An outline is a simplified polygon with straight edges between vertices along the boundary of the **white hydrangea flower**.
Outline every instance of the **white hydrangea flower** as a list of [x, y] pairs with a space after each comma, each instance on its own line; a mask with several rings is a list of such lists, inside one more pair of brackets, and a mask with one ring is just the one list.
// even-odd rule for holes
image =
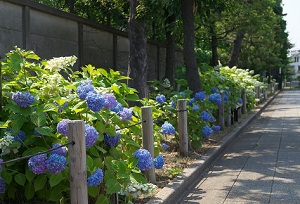
[[77, 57], [73, 55], [74, 56], [62, 57], [54, 58], [52, 59], [47, 61], [47, 63], [45, 67], [45, 69], [49, 69], [49, 70], [54, 72], [56, 71], [58, 72], [67, 67], [73, 66], [75, 63], [77, 59]]

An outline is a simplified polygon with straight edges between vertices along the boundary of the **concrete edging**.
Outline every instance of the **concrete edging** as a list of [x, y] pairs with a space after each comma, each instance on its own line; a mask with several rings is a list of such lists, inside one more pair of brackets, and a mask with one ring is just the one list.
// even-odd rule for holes
[[258, 115], [267, 107], [280, 92], [280, 90], [276, 93], [266, 101], [262, 104], [255, 108], [249, 116], [236, 128], [227, 134], [215, 148], [210, 150], [205, 153], [201, 159], [197, 160], [187, 168], [160, 191], [150, 200], [145, 204], [154, 204], [163, 203], [167, 204], [176, 203], [184, 197], [189, 191], [193, 187], [199, 182], [199, 177], [201, 177], [217, 158], [220, 157], [229, 146]]

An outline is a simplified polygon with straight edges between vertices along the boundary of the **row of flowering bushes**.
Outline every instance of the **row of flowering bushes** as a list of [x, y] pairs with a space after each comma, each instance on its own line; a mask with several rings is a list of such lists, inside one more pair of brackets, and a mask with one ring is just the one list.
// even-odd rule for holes
[[[1, 200], [5, 202], [19, 201], [25, 199], [36, 203], [53, 201], [64, 203], [69, 203], [69, 176], [67, 147], [59, 147], [68, 142], [68, 120], [85, 120], [85, 130], [87, 158], [87, 181], [89, 198], [91, 203], [110, 203], [112, 194], [119, 193], [124, 202], [129, 202], [134, 198], [141, 195], [147, 196], [155, 191], [155, 185], [148, 183], [142, 173], [153, 166], [158, 169], [163, 168], [164, 158], [158, 154], [168, 148], [164, 142], [170, 134], [177, 136], [175, 128], [177, 124], [177, 111], [176, 104], [178, 99], [188, 99], [188, 130], [190, 139], [194, 147], [200, 147], [203, 137], [208, 137], [220, 129], [215, 118], [218, 108], [221, 103], [234, 107], [237, 103], [241, 103], [239, 89], [246, 88], [251, 103], [251, 87], [260, 83], [247, 71], [243, 72], [238, 69], [221, 68], [219, 72], [212, 70], [202, 75], [204, 90], [192, 96], [189, 90], [178, 92], [171, 90], [167, 83], [164, 92], [157, 93], [149, 99], [139, 99], [135, 90], [122, 83], [129, 78], [120, 75], [118, 71], [98, 69], [90, 65], [83, 67], [81, 72], [72, 70], [72, 66], [76, 63], [76, 56], [43, 60], [31, 51], [25, 51], [17, 48], [8, 54], [2, 63], [3, 85], [3, 109], [1, 113], [0, 128], [0, 137], [1, 159], [4, 161], [45, 151], [54, 148], [50, 153], [33, 156], [28, 160], [7, 164], [1, 168], [0, 188]], [[153, 161], [149, 152], [141, 147], [142, 141], [140, 125], [135, 125], [141, 122], [141, 112], [140, 107], [129, 107], [127, 101], [139, 101], [144, 105], [149, 105], [153, 107], [155, 148], [155, 157]], [[236, 74], [244, 73], [239, 82], [229, 70]], [[220, 95], [223, 91], [225, 95], [223, 102]]]

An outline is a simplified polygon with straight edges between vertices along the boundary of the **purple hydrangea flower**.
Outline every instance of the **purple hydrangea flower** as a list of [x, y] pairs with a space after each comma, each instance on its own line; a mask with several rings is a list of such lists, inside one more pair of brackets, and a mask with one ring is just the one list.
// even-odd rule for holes
[[208, 112], [204, 111], [201, 113], [201, 117], [203, 121], [208, 122], [209, 122], [209, 121], [211, 117], [211, 116]]
[[37, 155], [32, 157], [28, 160], [28, 167], [32, 170], [34, 174], [42, 174], [46, 172], [48, 168], [47, 167], [47, 158], [46, 154], [39, 154], [41, 155]]
[[117, 103], [117, 105], [113, 108], [111, 108], [111, 112], [112, 111], [116, 113], [118, 113], [118, 112], [123, 110], [123, 107], [121, 103]]
[[103, 96], [95, 92], [89, 92], [86, 97], [86, 100], [88, 108], [90, 108], [93, 112], [97, 112], [101, 110], [102, 110], [102, 108], [105, 104], [105, 100]]
[[62, 145], [58, 143], [57, 144], [53, 144], [52, 146], [53, 147], [51, 148], [55, 150], [52, 150], [51, 149], [50, 154], [57, 154], [62, 156], [66, 156], [67, 152], [67, 150], [65, 146], [61, 147], [57, 149], [54, 149], [55, 148], [59, 147], [60, 146]]
[[48, 159], [47, 162], [47, 167], [49, 170], [51, 174], [57, 174], [61, 172], [65, 168], [66, 164], [67, 164], [66, 159], [64, 156], [56, 154], [51, 154]]
[[30, 107], [31, 103], [32, 105], [35, 99], [36, 98], [33, 96], [28, 92], [21, 93], [23, 92], [17, 92], [12, 94], [12, 100], [21, 108], [26, 108]]
[[199, 104], [197, 104], [193, 106], [192, 109], [194, 112], [198, 112], [200, 107], [199, 108]]
[[4, 194], [6, 190], [6, 184], [3, 178], [0, 177], [0, 194]]
[[212, 87], [211, 90], [212, 93], [216, 93], [217, 92], [217, 88], [216, 87]]
[[162, 156], [158, 156], [154, 159], [153, 163], [155, 168], [157, 169], [161, 169], [163, 167], [164, 163], [164, 158]]
[[222, 103], [222, 99], [220, 94], [218, 93], [213, 93], [215, 94], [211, 94], [209, 97], [209, 100], [217, 104], [217, 105], [221, 105]]
[[220, 126], [213, 126], [213, 131], [220, 131]]
[[79, 85], [76, 89], [76, 91], [80, 99], [85, 100], [87, 96], [87, 95], [89, 92], [93, 92], [94, 90], [94, 86], [92, 85], [92, 81], [88, 79], [89, 80], [86, 80], [79, 82]]
[[203, 91], [201, 92], [199, 92], [195, 94], [195, 99], [201, 101], [203, 101], [205, 98], [205, 92]]
[[175, 128], [172, 126], [173, 125], [167, 122], [166, 122], [161, 126], [162, 130], [162, 134], [174, 134], [175, 132]]
[[138, 160], [138, 162], [137, 167], [142, 171], [146, 171], [152, 168], [152, 159], [151, 155], [149, 151], [145, 149], [141, 149], [137, 150], [134, 154], [134, 155]]
[[162, 146], [165, 151], [169, 148], [169, 145], [165, 144], [167, 143], [162, 143]]
[[112, 94], [104, 94], [102, 95], [105, 101], [104, 106], [105, 108], [110, 109], [114, 108], [116, 107], [118, 103], [114, 95]]
[[98, 168], [87, 180], [88, 187], [89, 186], [98, 186], [103, 180], [103, 173], [102, 169]]
[[202, 130], [202, 134], [207, 137], [209, 137], [213, 132], [213, 130], [208, 126], [204, 126]]
[[118, 115], [120, 116], [121, 120], [132, 120], [132, 109], [128, 108], [123, 108], [123, 110], [119, 111]]
[[94, 145], [95, 142], [97, 141], [99, 134], [95, 128], [94, 127], [87, 124], [85, 124], [85, 133], [86, 143], [86, 147], [88, 148]]
[[191, 106], [191, 104], [192, 106], [195, 101], [196, 103], [196, 99], [195, 98], [191, 98], [188, 102], [187, 104]]
[[156, 95], [156, 99], [159, 104], [163, 104], [166, 100], [166, 97], [162, 94], [157, 96]]
[[104, 143], [106, 146], [110, 146], [112, 147], [117, 146], [118, 143], [120, 139], [120, 135], [119, 137], [120, 134], [118, 132], [116, 136], [111, 136], [105, 133], [104, 134]]
[[68, 136], [68, 122], [70, 122], [70, 120], [68, 119], [64, 119], [58, 123], [57, 126], [57, 132], [58, 132], [65, 136]]

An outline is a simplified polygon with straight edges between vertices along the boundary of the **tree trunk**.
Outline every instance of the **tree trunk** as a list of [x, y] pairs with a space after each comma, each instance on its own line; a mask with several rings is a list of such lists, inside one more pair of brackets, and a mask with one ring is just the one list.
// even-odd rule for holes
[[167, 16], [165, 23], [166, 33], [166, 74], [165, 72], [166, 78], [168, 78], [172, 87], [175, 83], [175, 61], [176, 55], [175, 57], [176, 50], [175, 37], [172, 31], [174, 30], [172, 24], [174, 24], [176, 20], [176, 19], [175, 15], [170, 15], [166, 14]]
[[228, 61], [228, 66], [231, 68], [238, 65], [238, 61], [241, 45], [243, 39], [246, 32], [245, 30], [239, 30], [236, 36], [236, 37], [233, 42], [233, 45], [231, 53], [229, 63]]
[[128, 73], [127, 74], [131, 79], [128, 84], [130, 87], [135, 88], [138, 92], [140, 98], [144, 97], [144, 88], [147, 84], [147, 73], [148, 69], [147, 62], [147, 45], [146, 28], [146, 24], [143, 20], [138, 18], [136, 9], [138, 5], [138, 0], [128, 0], [130, 5], [130, 15], [128, 25], [128, 32], [130, 48], [129, 53]]
[[69, 0], [69, 5], [70, 13], [74, 13], [75, 15], [75, 5], [74, 7], [75, 3], [75, 0]]
[[193, 94], [202, 90], [199, 73], [197, 66], [196, 58], [194, 48], [194, 17], [193, 12], [194, 0], [181, 0], [182, 18], [183, 22], [184, 44], [183, 57], [184, 55], [184, 62], [186, 69], [186, 73], [189, 89], [193, 91]]
[[217, 43], [218, 43], [217, 40], [216, 34], [214, 30], [215, 29], [211, 27], [211, 45], [212, 57], [211, 64], [214, 68], [214, 66], [218, 66], [219, 65], [218, 60], [218, 55], [217, 48], [218, 50]]

